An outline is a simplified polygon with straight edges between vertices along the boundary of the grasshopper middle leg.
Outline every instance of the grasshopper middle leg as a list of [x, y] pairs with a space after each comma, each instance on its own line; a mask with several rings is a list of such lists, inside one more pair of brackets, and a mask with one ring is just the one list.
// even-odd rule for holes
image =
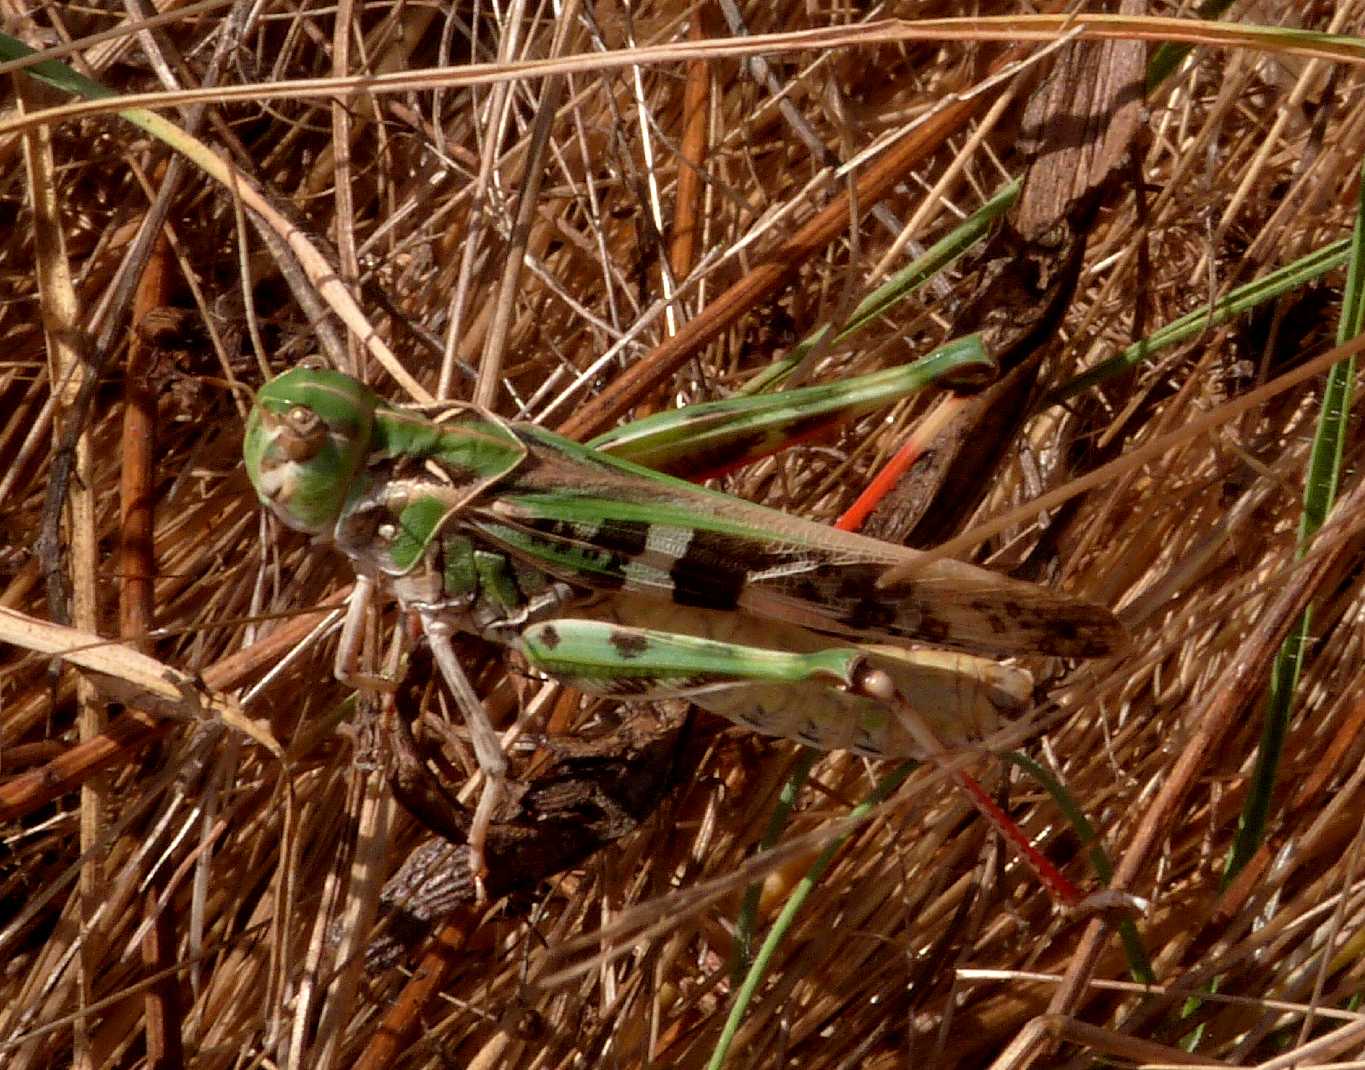
[[[487, 834], [505, 784], [507, 763], [498, 735], [458, 660], [451, 641], [455, 628], [434, 609], [418, 609], [418, 616], [440, 672], [468, 726], [477, 761], [485, 779], [470, 828], [471, 869], [480, 901], [484, 898], [484, 877], [487, 872], [486, 855]], [[350, 686], [376, 691], [393, 691], [396, 683], [384, 677], [357, 671], [366, 611], [373, 600], [377, 584], [369, 577], [360, 575], [350, 599], [334, 666], [335, 677]]]
[[419, 611], [420, 620], [438, 667], [466, 722], [479, 766], [484, 775], [484, 781], [470, 829], [471, 870], [474, 876], [478, 898], [485, 899], [484, 881], [487, 871], [485, 852], [489, 827], [496, 808], [502, 796], [506, 778], [507, 762], [499, 737], [490, 720], [482, 702], [474, 690], [455, 653], [451, 640], [455, 628], [431, 611]]

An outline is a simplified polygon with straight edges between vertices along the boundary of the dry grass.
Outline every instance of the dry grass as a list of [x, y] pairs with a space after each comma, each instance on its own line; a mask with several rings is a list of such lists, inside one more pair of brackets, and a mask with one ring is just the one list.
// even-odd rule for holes
[[[192, 171], [177, 178], [166, 229], [127, 313], [99, 311], [164, 173], [165, 151], [115, 117], [62, 122], [1, 141], [0, 605], [51, 620], [36, 544], [67, 407], [59, 370], [111, 339], [81, 440], [64, 561], [79, 628], [109, 637], [155, 627], [148, 653], [231, 694], [284, 666], [245, 701], [256, 733], [106, 708], [74, 673], [13, 647], [0, 659], [0, 948], [0, 1063], [14, 1067], [150, 1065], [147, 1036], [183, 1036], [157, 1066], [355, 1065], [408, 979], [393, 968], [354, 988], [334, 980], [328, 919], [365, 908], [353, 858], [394, 869], [417, 830], [400, 812], [386, 850], [355, 840], [387, 817], [380, 777], [326, 721], [345, 694], [330, 679], [330, 640], [283, 658], [317, 620], [294, 615], [336, 598], [350, 580], [343, 560], [286, 533], [271, 543], [239, 462], [247, 388], [320, 348], [312, 321], [226, 190]], [[985, 1066], [1011, 1046], [1062, 1032], [1061, 1058], [1174, 1059], [1197, 1027], [1200, 1056], [1249, 1066], [1350, 1025], [1357, 1029], [1310, 1059], [1360, 1058], [1357, 846], [1362, 719], [1359, 564], [1349, 532], [1330, 535], [1325, 566], [1293, 571], [1294, 533], [1320, 381], [1303, 382], [1124, 471], [1082, 496], [1043, 563], [1047, 581], [1122, 610], [1136, 640], [1126, 656], [1083, 666], [1031, 665], [1046, 680], [1029, 749], [1062, 775], [1150, 910], [1138, 927], [1162, 989], [1130, 990], [1119, 939], [1097, 921], [1063, 916], [936, 771], [922, 770], [847, 843], [782, 943], [737, 1038], [731, 1066]], [[270, 80], [550, 54], [553, 26], [503, 26], [467, 9], [356, 3], [348, 60], [334, 60], [333, 11], [268, 3], [196, 16], [75, 53], [68, 61], [120, 93], [202, 83], [222, 39], [221, 84], [258, 84], [258, 100], [209, 108], [199, 132], [339, 251], [340, 272], [410, 373], [434, 389], [445, 353], [454, 396], [471, 397], [482, 366], [497, 410], [560, 422], [732, 287], [841, 190], [802, 141], [805, 132], [849, 160], [976, 84], [994, 45], [907, 43], [770, 55], [769, 82], [732, 59], [579, 72], [563, 85], [506, 317], [495, 312], [543, 83], [524, 79], [481, 88], [327, 100], [273, 100]], [[687, 776], [646, 826], [519, 905], [457, 919], [453, 963], [398, 1066], [705, 1066], [733, 996], [728, 966], [743, 863], [752, 856], [796, 748], [734, 730], [703, 735], [686, 758]], [[1363, 121], [1357, 68], [1230, 49], [1206, 52], [1148, 101], [1145, 229], [1130, 185], [1100, 213], [1051, 385], [1214, 296], [1350, 233]], [[1014, 174], [1014, 108], [983, 132], [977, 117], [948, 131], [864, 220], [801, 262], [794, 284], [760, 301], [649, 393], [653, 407], [720, 395], [876, 284], [898, 220], [931, 242]], [[1330, 348], [1343, 280], [1340, 271], [1275, 305], [1168, 350], [1092, 397], [1125, 457]], [[1271, 813], [1272, 840], [1228, 893], [1219, 884], [1249, 781], [1283, 599], [1301, 591], [1316, 598], [1312, 643]], [[927, 405], [923, 401], [733, 479], [732, 491], [830, 520]], [[1089, 465], [1068, 409], [1051, 408], [1001, 460], [980, 520], [1062, 485]], [[939, 342], [960, 278], [954, 273], [814, 370], [827, 379], [898, 362]], [[601, 5], [563, 29], [562, 54], [683, 40], [689, 29], [679, 4]], [[880, 772], [838, 753], [821, 759], [788, 836], [829, 830]], [[1097, 879], [1051, 798], [1016, 775], [1009, 808], [1050, 857], [1088, 887]], [[6, 6], [7, 30], [37, 47], [118, 25], [123, 11], [42, 9], [30, 22]], [[741, 15], [753, 33], [848, 22], [804, 4], [747, 4]], [[570, 940], [606, 928], [615, 956], [554, 984]], [[1361, 3], [1298, 6], [1307, 26], [1363, 33]], [[1042, 529], [1029, 521], [988, 546], [1000, 568], [1023, 561]], [[766, 877], [765, 919], [809, 859], [808, 851]], [[148, 502], [155, 579], [139, 583], [138, 502]], [[961, 13], [963, 5], [925, 0], [893, 13], [918, 18]], [[666, 314], [663, 261], [689, 283]], [[612, 927], [623, 912], [651, 933], [636, 944]], [[1246, 4], [1246, 19], [1271, 23], [1282, 5]], [[1186, 994], [1216, 985], [1218, 996], [1186, 1014]], [[616, 356], [568, 393], [576, 374], [609, 350]], [[1093, 1029], [1036, 1020], [1050, 1005]], [[120, 478], [134, 532], [120, 547]], [[708, 3], [701, 37], [727, 34]], [[977, 772], [999, 784], [1002, 766], [983, 758]], [[1352, 443], [1343, 488], [1360, 483]]]

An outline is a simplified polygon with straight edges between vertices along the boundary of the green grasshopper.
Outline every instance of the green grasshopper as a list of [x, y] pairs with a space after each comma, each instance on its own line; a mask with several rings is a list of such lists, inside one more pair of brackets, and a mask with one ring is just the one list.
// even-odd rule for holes
[[342, 681], [365, 682], [353, 672], [366, 608], [381, 587], [419, 620], [442, 676], [465, 720], [485, 780], [469, 836], [474, 873], [483, 874], [483, 847], [507, 768], [500, 741], [452, 648], [453, 633], [470, 633], [518, 651], [531, 669], [596, 695], [643, 701], [678, 696], [751, 728], [825, 749], [849, 749], [875, 757], [922, 757], [987, 735], [1032, 694], [1029, 673], [976, 655], [1048, 654], [1081, 657], [1105, 655], [1123, 642], [1123, 629], [1108, 610], [963, 563], [939, 559], [887, 587], [878, 582], [889, 568], [916, 563], [917, 552], [797, 518], [686, 482], [471, 406], [452, 402], [438, 418], [388, 404], [362, 383], [340, 372], [300, 366], [265, 384], [256, 398], [243, 443], [247, 472], [261, 501], [284, 525], [333, 543], [353, 561], [357, 576], [334, 667]]

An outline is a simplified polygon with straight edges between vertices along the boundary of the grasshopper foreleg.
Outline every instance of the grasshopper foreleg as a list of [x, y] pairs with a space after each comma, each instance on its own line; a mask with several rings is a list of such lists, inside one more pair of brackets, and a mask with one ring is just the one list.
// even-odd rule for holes
[[374, 598], [376, 584], [372, 578], [359, 574], [349, 599], [334, 663], [334, 677], [349, 687], [366, 691], [393, 692], [396, 688], [394, 681], [383, 675], [359, 672], [357, 668], [365, 633], [365, 616]]

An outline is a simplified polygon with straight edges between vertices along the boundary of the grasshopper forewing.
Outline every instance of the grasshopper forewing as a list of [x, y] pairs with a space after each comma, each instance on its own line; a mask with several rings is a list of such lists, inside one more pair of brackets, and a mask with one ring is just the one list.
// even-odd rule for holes
[[[907, 733], [885, 700], [889, 688], [913, 705], [940, 737], [954, 743], [989, 735], [1001, 713], [1024, 705], [1032, 682], [1027, 672], [986, 661], [980, 655], [1047, 654], [1083, 658], [1110, 653], [1125, 641], [1121, 626], [1107, 609], [963, 563], [941, 559], [886, 587], [878, 584], [889, 569], [918, 561], [911, 550], [806, 521], [619, 460], [532, 425], [508, 422], [471, 406], [455, 405], [439, 420], [387, 404], [354, 378], [326, 369], [299, 366], [266, 384], [257, 395], [243, 444], [247, 470], [261, 501], [284, 525], [334, 543], [352, 559], [359, 578], [357, 601], [383, 586], [420, 619], [442, 675], [467, 721], [486, 782], [470, 837], [476, 873], [506, 764], [492, 727], [452, 648], [452, 633], [468, 632], [519, 650], [531, 667], [595, 693], [641, 699], [681, 695], [752, 728], [829, 749], [852, 748], [874, 756], [927, 756], [923, 734]], [[343, 636], [336, 673], [349, 679], [354, 636]]]

